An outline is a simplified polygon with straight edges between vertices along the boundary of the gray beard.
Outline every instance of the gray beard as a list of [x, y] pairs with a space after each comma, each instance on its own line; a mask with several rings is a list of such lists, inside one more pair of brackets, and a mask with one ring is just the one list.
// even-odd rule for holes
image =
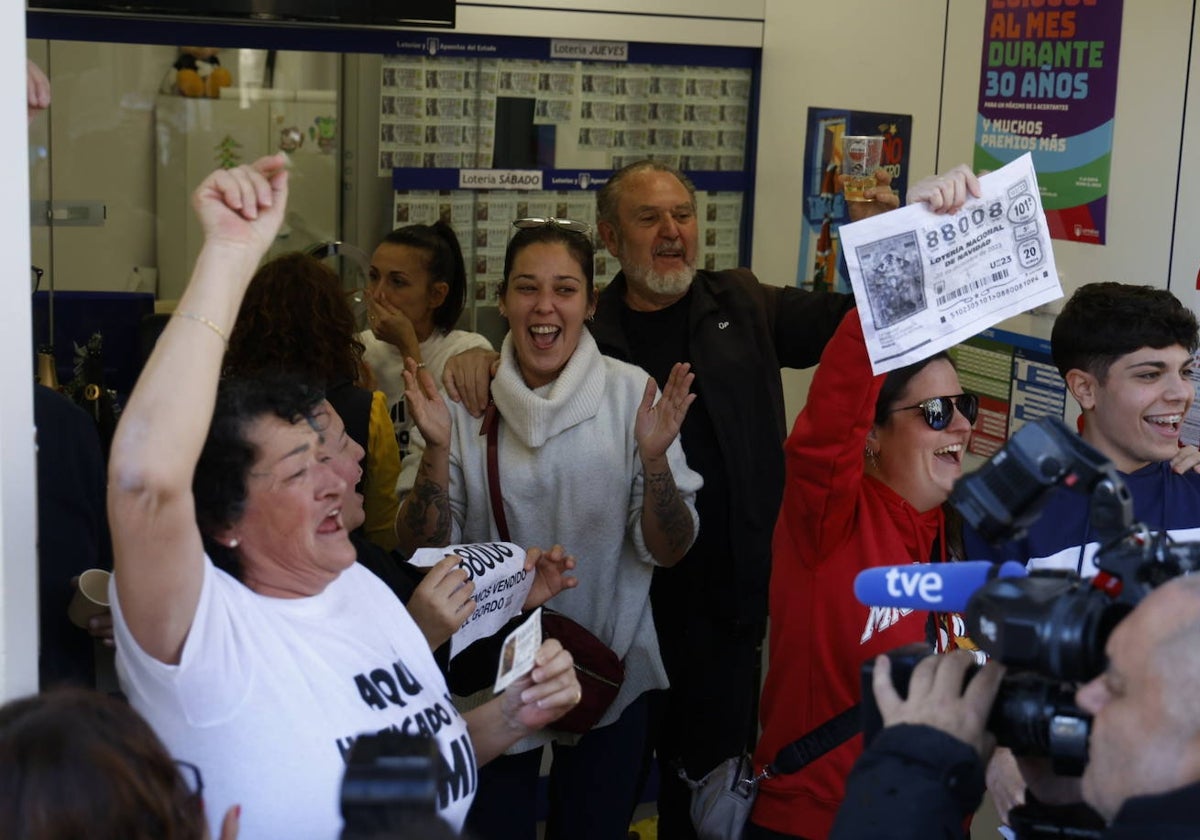
[[654, 294], [666, 297], [679, 297], [686, 293], [695, 275], [695, 268], [690, 265], [673, 272], [662, 274], [641, 266], [630, 266], [626, 271], [627, 277], [645, 287]]

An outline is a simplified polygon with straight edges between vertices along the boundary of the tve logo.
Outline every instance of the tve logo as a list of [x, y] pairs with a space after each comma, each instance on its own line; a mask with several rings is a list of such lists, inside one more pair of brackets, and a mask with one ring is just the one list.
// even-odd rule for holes
[[894, 598], [918, 596], [925, 603], [937, 605], [943, 601], [943, 581], [940, 573], [936, 571], [908, 571], [893, 567], [885, 575], [887, 593]]

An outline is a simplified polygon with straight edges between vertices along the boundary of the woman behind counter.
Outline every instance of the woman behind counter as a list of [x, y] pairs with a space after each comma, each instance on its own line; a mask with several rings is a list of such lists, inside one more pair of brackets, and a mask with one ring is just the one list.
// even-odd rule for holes
[[[545, 733], [523, 742], [480, 777], [483, 796], [469, 817], [468, 830], [477, 837], [516, 840], [535, 837], [537, 783], [543, 745], [554, 739], [547, 838], [616, 840], [627, 836], [647, 732], [647, 692], [667, 686], [648, 598], [653, 565], [674, 565], [690, 547], [698, 527], [693, 498], [702, 481], [686, 464], [677, 436], [684, 416], [694, 399], [688, 365], [676, 364], [657, 404], [655, 382], [641, 369], [602, 355], [584, 324], [595, 308], [592, 245], [585, 225], [565, 220], [520, 220], [507, 250], [499, 306], [510, 327], [491, 389], [499, 418], [498, 460], [505, 516], [514, 542], [559, 543], [577, 557], [577, 587], [556, 596], [551, 605], [588, 628], [623, 659], [626, 676], [618, 697], [595, 728], [579, 738]], [[447, 404], [437, 392], [434, 378], [409, 361], [406, 396], [420, 430], [400, 483], [412, 483], [397, 520], [402, 549], [496, 539], [499, 534], [489, 502], [485, 436], [461, 404]]]
[[439, 812], [451, 826], [459, 827], [475, 793], [476, 767], [567, 711], [581, 695], [568, 654], [553, 640], [542, 644], [534, 671], [487, 704], [460, 716], [445, 699], [446, 686], [421, 633], [390, 590], [355, 560], [341, 511], [348, 488], [320, 447], [329, 424], [319, 391], [296, 383], [217, 382], [226, 341], [253, 270], [279, 230], [288, 196], [284, 157], [275, 156], [206, 177], [192, 198], [206, 238], [187, 289], [132, 392], [113, 441], [109, 478], [109, 510], [116, 562], [111, 595], [121, 687], [171, 751], [199, 765], [205, 780], [205, 804], [214, 825], [230, 804], [242, 803], [242, 838], [332, 838], [339, 832], [338, 793], [348, 747], [359, 734], [395, 727], [404, 732], [419, 732], [418, 722], [440, 721], [435, 735], [444, 772], [439, 788]]

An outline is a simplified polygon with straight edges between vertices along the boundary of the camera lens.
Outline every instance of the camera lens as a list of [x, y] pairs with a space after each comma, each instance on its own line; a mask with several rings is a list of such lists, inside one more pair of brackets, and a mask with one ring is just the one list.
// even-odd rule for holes
[[1017, 755], [1050, 756], [1055, 772], [1061, 775], [1081, 775], [1087, 760], [1087, 742], [1092, 718], [1075, 704], [1073, 686], [1048, 681], [1034, 674], [1024, 673], [1005, 676], [989, 715], [988, 728], [996, 737], [999, 745], [1009, 748]]

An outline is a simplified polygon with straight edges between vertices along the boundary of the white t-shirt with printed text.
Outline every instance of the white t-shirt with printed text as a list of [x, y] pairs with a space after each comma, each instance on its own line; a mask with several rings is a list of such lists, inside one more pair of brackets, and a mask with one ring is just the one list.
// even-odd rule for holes
[[294, 600], [259, 596], [205, 559], [205, 578], [193, 623], [178, 665], [167, 665], [149, 656], [134, 641], [122, 616], [114, 584], [110, 593], [115, 625], [118, 676], [129, 701], [148, 721], [175, 758], [195, 763], [202, 771], [209, 824], [217, 827], [229, 806], [242, 804], [240, 839], [273, 838], [335, 840], [341, 831], [340, 792], [348, 750], [358, 734], [394, 728], [406, 734], [434, 734], [440, 750], [439, 813], [454, 829], [460, 829], [477, 787], [477, 767], [466, 724], [449, 700], [445, 682], [420, 631], [390, 589], [358, 563], [345, 571], [319, 595]]

